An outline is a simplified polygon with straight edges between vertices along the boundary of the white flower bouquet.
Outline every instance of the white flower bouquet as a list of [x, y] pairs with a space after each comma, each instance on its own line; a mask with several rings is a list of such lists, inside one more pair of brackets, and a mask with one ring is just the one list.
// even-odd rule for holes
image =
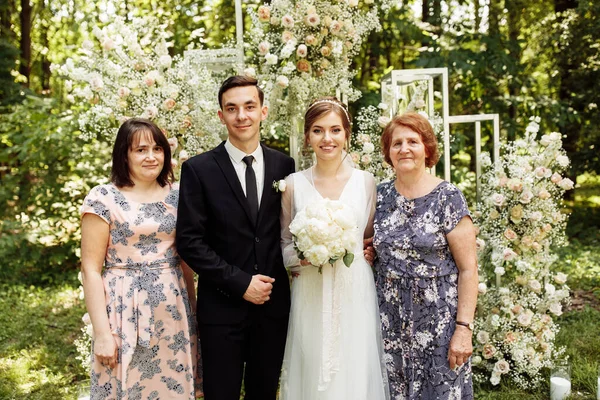
[[342, 260], [345, 265], [349, 268], [354, 258], [353, 252], [358, 243], [358, 229], [355, 214], [351, 207], [340, 202], [328, 199], [324, 199], [310, 204], [297, 214], [290, 225], [290, 231], [293, 237], [293, 242], [301, 260], [306, 260], [322, 272], [322, 267], [328, 263], [332, 265], [338, 260]]

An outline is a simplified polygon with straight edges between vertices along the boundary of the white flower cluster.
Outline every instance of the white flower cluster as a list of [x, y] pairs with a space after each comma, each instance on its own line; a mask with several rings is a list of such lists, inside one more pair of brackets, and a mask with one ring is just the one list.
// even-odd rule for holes
[[354, 257], [353, 252], [358, 244], [358, 229], [354, 210], [349, 206], [337, 201], [331, 200], [327, 198], [310, 204], [297, 214], [290, 225], [290, 231], [293, 237], [293, 241], [300, 258], [306, 260], [320, 269], [329, 262], [332, 266], [336, 261], [340, 259], [349, 267]]
[[66, 88], [70, 92], [67, 97], [70, 102], [84, 104], [84, 109], [79, 118], [81, 131], [85, 137], [90, 138], [100, 135], [112, 140], [121, 124], [131, 117], [142, 117], [152, 120], [170, 137], [175, 137], [182, 142], [186, 150], [194, 154], [213, 147], [219, 143], [223, 128], [217, 116], [217, 98], [218, 84], [206, 68], [190, 64], [179, 57], [171, 57], [168, 52], [169, 45], [167, 30], [152, 18], [135, 18], [129, 23], [120, 17], [116, 18], [103, 28], [94, 27], [92, 34], [94, 41], [88, 40], [84, 41], [80, 50], [80, 58], [76, 61], [69, 59], [59, 68], [59, 72], [66, 77]]
[[249, 11], [254, 27], [249, 33], [250, 48], [256, 49], [256, 63], [259, 79], [263, 85], [271, 114], [270, 123], [280, 127], [285, 131], [289, 132], [291, 118], [302, 115], [309, 102], [318, 97], [333, 95], [338, 90], [346, 95], [349, 101], [355, 101], [361, 93], [353, 87], [351, 81], [355, 73], [350, 68], [352, 57], [356, 55], [364, 38], [373, 30], [380, 29], [380, 14], [391, 7], [392, 0], [345, 0], [334, 2], [323, 0], [314, 0], [309, 2], [286, 0], [273, 0], [270, 5], [261, 5], [256, 12]]
[[388, 106], [382, 103], [379, 107], [369, 106], [360, 109], [354, 120], [356, 129], [356, 135], [353, 135], [350, 148], [350, 155], [356, 167], [369, 172], [373, 174], [378, 183], [384, 181], [389, 180], [394, 178], [394, 170], [384, 159], [380, 140], [383, 128], [388, 124], [389, 118], [380, 115], [380, 110], [386, 110]]
[[552, 366], [552, 362], [565, 350], [555, 348], [554, 340], [559, 328], [552, 318], [561, 315], [563, 304], [569, 300], [569, 289], [565, 284], [568, 277], [564, 274], [551, 272], [550, 268], [556, 259], [553, 249], [565, 244], [566, 215], [560, 211], [563, 192], [573, 188], [573, 182], [562, 176], [569, 162], [562, 147], [561, 134], [553, 133], [535, 139], [539, 129], [539, 118], [532, 118], [523, 138], [505, 146], [503, 159], [493, 166], [488, 154], [483, 155], [482, 166], [488, 170], [482, 176], [482, 204], [475, 215], [480, 232], [477, 240], [480, 268], [480, 278], [478, 308], [481, 318], [476, 320], [476, 346], [472, 363], [484, 372], [478, 378], [489, 379], [495, 386], [505, 374], [523, 388], [535, 387], [542, 382], [541, 369]]

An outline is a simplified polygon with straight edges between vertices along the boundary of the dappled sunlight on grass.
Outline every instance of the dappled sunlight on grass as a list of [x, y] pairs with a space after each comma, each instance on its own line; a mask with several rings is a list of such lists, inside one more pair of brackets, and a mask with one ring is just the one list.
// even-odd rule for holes
[[73, 383], [87, 377], [87, 371], [83, 371], [75, 358], [76, 352], [73, 342], [79, 331], [81, 323], [81, 316], [84, 312], [83, 302], [79, 299], [77, 288], [69, 285], [47, 288], [14, 285], [0, 287], [0, 370], [0, 399], [70, 399], [75, 390]]

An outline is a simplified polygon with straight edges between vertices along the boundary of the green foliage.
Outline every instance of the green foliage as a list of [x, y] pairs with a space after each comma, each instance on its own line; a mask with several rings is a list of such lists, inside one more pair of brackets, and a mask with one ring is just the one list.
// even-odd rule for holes
[[98, 142], [86, 143], [79, 139], [76, 129], [77, 122], [74, 113], [57, 113], [54, 101], [29, 96], [23, 103], [11, 107], [8, 113], [0, 114], [0, 205], [0, 260], [10, 260], [0, 271], [0, 279], [24, 282], [52, 282], [56, 272], [72, 269], [78, 263], [79, 219], [79, 208], [88, 190], [108, 176], [107, 166], [108, 156], [106, 144]]
[[[72, 284], [63, 284], [43, 289], [39, 287], [18, 285], [10, 286], [0, 286], [0, 347], [0, 398], [10, 400], [15, 399], [45, 399], [50, 400], [75, 398], [76, 387], [73, 383], [85, 378], [87, 374], [76, 360], [77, 353], [73, 341], [79, 332], [84, 308], [83, 301], [79, 299], [78, 292]], [[0, 268], [7, 268], [6, 258]], [[74, 281], [74, 274], [71, 274], [69, 281]]]
[[15, 82], [13, 77], [10, 72], [15, 69], [16, 60], [18, 56], [18, 49], [6, 39], [2, 38], [0, 41], [0, 106], [11, 104], [17, 101], [20, 97], [21, 86]]

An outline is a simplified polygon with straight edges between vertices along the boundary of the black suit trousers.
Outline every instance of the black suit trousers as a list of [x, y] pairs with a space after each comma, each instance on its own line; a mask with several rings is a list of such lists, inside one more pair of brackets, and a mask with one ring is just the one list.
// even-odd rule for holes
[[201, 336], [201, 349], [204, 377], [204, 388], [205, 400], [238, 400], [243, 380], [244, 384], [245, 400], [275, 400], [277, 392], [280, 371], [284, 353], [288, 321], [288, 317], [276, 317], [265, 315], [259, 311], [260, 305], [253, 305], [252, 310], [244, 321], [236, 324], [202, 324], [199, 328]]

